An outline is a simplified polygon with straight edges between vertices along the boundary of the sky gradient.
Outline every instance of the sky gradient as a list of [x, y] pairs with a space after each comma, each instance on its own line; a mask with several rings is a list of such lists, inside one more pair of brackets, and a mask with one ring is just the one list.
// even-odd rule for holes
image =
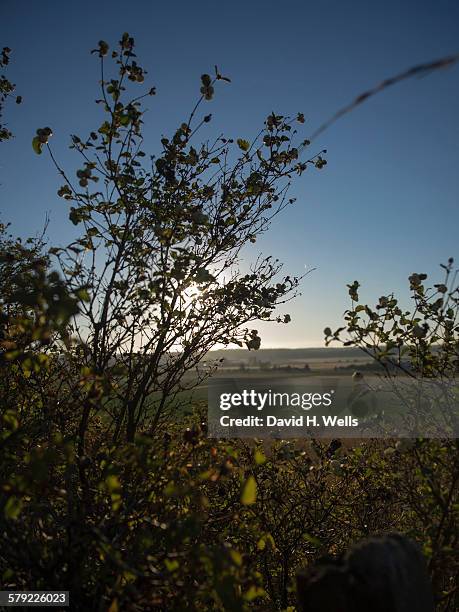
[[[305, 137], [356, 95], [407, 68], [459, 51], [459, 4], [451, 0], [374, 2], [329, 0], [321, 2], [177, 2], [159, 3], [143, 0], [130, 4], [117, 0], [89, 2], [2, 0], [0, 44], [14, 50], [8, 74], [25, 101], [21, 105], [9, 104], [4, 115], [16, 138], [0, 147], [0, 220], [12, 222], [12, 232], [26, 237], [42, 230], [46, 213], [50, 215], [49, 236], [52, 244], [63, 244], [73, 239], [75, 230], [68, 220], [68, 206], [55, 193], [61, 182], [47, 154], [38, 158], [32, 151], [31, 140], [37, 127], [53, 127], [53, 150], [65, 168], [76, 168], [79, 160], [68, 148], [70, 133], [85, 134], [98, 125], [101, 114], [93, 101], [98, 95], [98, 62], [89, 52], [101, 38], [115, 44], [124, 30], [135, 36], [140, 63], [149, 71], [147, 83], [157, 87], [158, 95], [149, 102], [145, 128], [146, 151], [157, 152], [160, 135], [169, 134], [187, 116], [199, 92], [199, 76], [217, 66], [233, 83], [220, 86], [205, 111], [213, 113], [213, 129], [222, 130], [228, 137], [252, 139], [268, 113], [306, 114]], [[459, 67], [455, 67], [420, 79], [409, 80], [375, 97], [335, 124], [316, 141], [314, 149], [326, 148], [328, 164], [322, 171], [307, 171], [292, 187], [298, 202], [275, 220], [271, 229], [246, 254], [246, 264], [261, 251], [283, 260], [287, 274], [301, 275], [307, 266], [317, 268], [302, 283], [302, 296], [282, 311], [291, 313], [292, 321], [288, 326], [260, 325], [263, 347], [323, 346], [322, 328], [338, 326], [348, 302], [346, 283], [358, 279], [363, 285], [362, 297], [372, 302], [391, 291], [406, 295], [407, 276], [414, 271], [439, 274], [438, 264], [452, 256], [459, 260], [458, 236], [459, 220]]]

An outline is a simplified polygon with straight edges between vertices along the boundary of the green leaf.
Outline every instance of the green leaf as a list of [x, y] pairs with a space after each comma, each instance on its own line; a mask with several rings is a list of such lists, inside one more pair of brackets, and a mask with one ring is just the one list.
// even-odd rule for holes
[[40, 141], [38, 136], [35, 136], [32, 141], [32, 147], [35, 153], [39, 155], [42, 153], [42, 144]]
[[266, 592], [263, 588], [258, 586], [253, 585], [249, 587], [249, 588], [244, 594], [244, 600], [249, 602], [259, 597], [263, 597], [266, 596]]
[[208, 74], [205, 74], [201, 75], [201, 81], [204, 87], [207, 87], [211, 85], [211, 78]]
[[257, 544], [257, 549], [260, 550], [265, 550], [265, 549], [268, 545], [272, 550], [276, 550], [276, 547], [275, 542], [273, 536], [269, 533], [265, 533], [267, 534], [262, 535]]
[[109, 475], [105, 480], [105, 485], [107, 490], [110, 494], [120, 490], [120, 484], [117, 476], [115, 475]]
[[11, 496], [7, 501], [4, 508], [4, 514], [7, 519], [11, 519], [13, 520], [17, 519], [21, 511], [22, 507], [22, 503], [21, 499], [20, 499], [15, 496]]
[[238, 138], [240, 139], [237, 139], [237, 143], [240, 149], [244, 151], [248, 151], [250, 147], [250, 143], [246, 140], [242, 139]]
[[81, 287], [75, 291], [75, 294], [81, 301], [88, 302], [90, 301], [90, 296], [86, 288], [85, 287]]
[[201, 268], [196, 271], [196, 273], [194, 277], [195, 282], [199, 284], [204, 283], [211, 282], [215, 280], [215, 278], [208, 270], [204, 268]]
[[109, 135], [110, 133], [111, 128], [110, 124], [106, 121], [105, 121], [98, 130], [98, 132], [103, 134], [105, 135]]
[[175, 560], [171, 560], [166, 558], [164, 561], [167, 570], [172, 573], [179, 569], [180, 566], [178, 561], [174, 559]]
[[261, 339], [258, 335], [253, 335], [250, 340], [246, 342], [246, 347], [247, 345], [248, 350], [259, 350], [261, 343]]
[[256, 449], [254, 453], [254, 458], [255, 462], [257, 465], [261, 465], [265, 463], [267, 459], [262, 450], [258, 449]]
[[320, 547], [322, 544], [320, 540], [320, 539], [313, 535], [306, 532], [302, 534], [303, 539], [311, 544], [316, 547]]
[[80, 216], [77, 210], [73, 207], [72, 206], [69, 215], [69, 220], [75, 225], [77, 225], [81, 220]]
[[238, 551], [234, 549], [230, 550], [230, 555], [234, 563], [237, 567], [241, 567], [243, 563], [243, 559], [242, 556], [239, 551]]
[[261, 537], [257, 543], [257, 549], [260, 550], [260, 551], [265, 549], [266, 547], [266, 541], [264, 537]]
[[241, 503], [244, 505], [251, 505], [256, 502], [257, 494], [257, 485], [254, 476], [249, 476], [244, 485], [242, 490], [241, 497]]

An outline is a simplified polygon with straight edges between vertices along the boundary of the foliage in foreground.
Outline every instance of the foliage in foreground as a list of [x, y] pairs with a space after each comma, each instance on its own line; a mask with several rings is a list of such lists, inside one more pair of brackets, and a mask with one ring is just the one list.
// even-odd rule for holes
[[382, 531], [399, 530], [420, 541], [427, 556], [437, 598], [444, 601], [444, 609], [453, 610], [459, 568], [457, 556], [459, 511], [457, 495], [458, 455], [455, 442], [416, 441], [387, 448], [387, 443], [368, 442], [330, 454], [326, 445], [277, 442], [268, 448], [236, 441], [232, 444], [208, 440], [196, 414], [189, 417], [189, 428], [171, 424], [161, 440], [140, 436], [134, 444], [107, 445], [101, 427], [91, 431], [91, 451], [86, 458], [89, 487], [82, 487], [78, 473], [79, 461], [72, 443], [57, 430], [39, 438], [20, 424], [8, 422], [2, 446], [3, 485], [2, 550], [0, 557], [3, 588], [70, 588], [75, 609], [162, 609], [166, 610], [209, 609], [241, 610], [249, 608], [279, 610], [295, 604], [294, 581], [296, 570], [324, 554], [338, 553], [359, 537]]
[[[81, 405], [68, 399], [64, 382], [58, 389], [52, 372], [60, 360], [60, 352], [51, 350], [56, 336], [65, 340], [64, 327], [85, 295], [69, 295], [55, 277], [46, 273], [34, 248], [7, 239], [8, 251], [2, 253], [2, 271], [20, 268], [2, 277], [8, 299], [2, 304], [2, 438], [0, 463], [2, 467], [0, 571], [4, 588], [70, 589], [73, 609], [100, 610], [266, 609], [279, 611], [295, 605], [294, 582], [296, 570], [324, 555], [338, 553], [359, 537], [382, 531], [402, 531], [420, 542], [426, 555], [440, 610], [454, 610], [457, 603], [459, 510], [458, 495], [459, 467], [457, 441], [402, 440], [393, 446], [379, 440], [338, 448], [317, 443], [277, 442], [270, 444], [207, 440], [205, 420], [199, 405], [179, 423], [168, 420], [154, 436], [139, 433], [133, 442], [113, 442], [106, 436], [107, 426], [101, 417], [91, 420], [84, 456], [78, 453], [78, 421]], [[104, 385], [89, 375], [85, 367], [75, 361], [72, 366], [79, 385], [95, 398], [104, 393]]]

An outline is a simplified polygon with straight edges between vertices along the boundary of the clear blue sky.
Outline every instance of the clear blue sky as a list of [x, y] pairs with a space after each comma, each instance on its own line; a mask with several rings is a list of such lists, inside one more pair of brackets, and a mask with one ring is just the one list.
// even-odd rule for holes
[[[159, 94], [151, 100], [146, 129], [148, 150], [155, 152], [160, 134], [169, 132], [186, 116], [198, 93], [200, 73], [212, 70], [215, 63], [233, 82], [220, 88], [209, 106], [215, 128], [221, 128], [228, 136], [249, 138], [255, 134], [271, 110], [285, 114], [304, 111], [306, 135], [339, 108], [367, 88], [415, 64], [459, 51], [459, 4], [453, 0], [412, 0], [379, 2], [327, 0], [321, 2], [297, 1], [168, 2], [103, 0], [78, 2], [2, 0], [0, 45], [14, 49], [9, 74], [25, 102], [7, 107], [7, 119], [16, 139], [1, 146], [0, 191], [2, 219], [12, 221], [14, 233], [26, 236], [39, 231], [49, 211], [51, 243], [64, 243], [73, 237], [74, 227], [67, 221], [68, 207], [55, 195], [60, 180], [46, 155], [35, 157], [30, 144], [36, 128], [49, 125], [54, 129], [53, 148], [65, 167], [74, 168], [77, 161], [67, 149], [69, 133], [85, 134], [98, 125], [97, 94], [98, 65], [89, 52], [101, 38], [114, 43], [125, 30], [136, 38], [138, 54]], [[326, 169], [305, 174], [293, 187], [298, 203], [286, 212], [247, 256], [256, 255], [260, 250], [284, 260], [287, 274], [303, 274], [305, 265], [318, 269], [303, 282], [303, 295], [287, 309], [293, 317], [289, 326], [260, 326], [264, 346], [321, 346], [323, 327], [338, 325], [348, 302], [345, 284], [358, 278], [364, 285], [363, 297], [374, 300], [387, 291], [405, 292], [407, 276], [414, 271], [434, 272], [450, 255], [459, 260], [458, 238], [459, 218], [459, 71], [458, 67], [400, 84], [374, 98], [335, 124], [316, 144], [328, 149]]]

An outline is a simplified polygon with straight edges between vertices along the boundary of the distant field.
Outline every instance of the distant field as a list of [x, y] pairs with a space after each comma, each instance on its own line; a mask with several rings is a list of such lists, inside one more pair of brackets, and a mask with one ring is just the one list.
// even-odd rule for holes
[[[212, 376], [215, 378], [233, 378], [254, 379], [266, 378], [267, 380], [275, 378], [285, 380], [286, 384], [294, 386], [300, 384], [305, 384], [309, 387], [319, 389], [331, 386], [345, 385], [348, 386], [352, 384], [352, 375], [358, 368], [358, 363], [352, 362], [352, 367], [347, 370], [334, 370], [334, 361], [329, 362], [320, 361], [318, 366], [311, 363], [311, 371], [306, 373], [300, 369], [295, 369], [293, 365], [291, 370], [278, 368], [267, 370], [261, 370], [255, 367], [249, 368], [242, 370], [235, 368], [228, 368], [222, 367]], [[208, 393], [208, 378], [192, 390], [181, 393], [177, 399], [180, 404], [186, 404], [192, 401], [207, 401]], [[189, 374], [186, 378], [191, 382], [194, 378]], [[338, 368], [343, 364], [339, 363]], [[376, 378], [374, 375], [370, 378]]]
[[332, 369], [353, 364], [371, 363], [371, 359], [360, 350], [355, 348], [331, 348], [321, 347], [319, 348], [281, 349], [261, 349], [257, 351], [249, 351], [245, 349], [224, 349], [209, 352], [206, 359], [208, 361], [223, 359], [223, 367], [228, 369], [244, 367], [255, 368], [284, 367], [289, 366], [302, 368], [307, 364], [313, 369]]
[[[382, 372], [381, 368], [360, 350], [353, 348], [327, 348], [284, 349], [261, 349], [257, 351], [249, 351], [245, 349], [224, 349], [209, 352], [204, 362], [204, 368], [206, 363], [210, 365], [221, 359], [224, 359], [213, 376], [227, 378], [274, 378], [291, 379], [299, 383], [301, 378], [309, 386], [320, 388], [324, 385], [329, 386], [336, 378], [342, 385], [347, 378], [350, 384], [352, 375], [356, 370]], [[208, 379], [190, 391], [186, 391], [179, 394], [174, 402], [179, 414], [190, 409], [191, 402], [207, 402], [208, 394]], [[197, 375], [193, 372], [188, 372], [184, 378], [184, 382], [191, 383]]]

